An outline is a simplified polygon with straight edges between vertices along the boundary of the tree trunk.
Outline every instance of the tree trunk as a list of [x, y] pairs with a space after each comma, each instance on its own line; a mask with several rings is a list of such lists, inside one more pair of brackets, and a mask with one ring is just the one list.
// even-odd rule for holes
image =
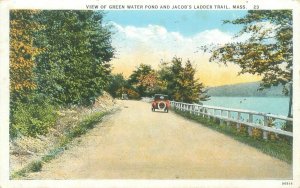
[[290, 83], [289, 94], [289, 106], [288, 117], [292, 117], [292, 112], [293, 98], [293, 85], [294, 84]]

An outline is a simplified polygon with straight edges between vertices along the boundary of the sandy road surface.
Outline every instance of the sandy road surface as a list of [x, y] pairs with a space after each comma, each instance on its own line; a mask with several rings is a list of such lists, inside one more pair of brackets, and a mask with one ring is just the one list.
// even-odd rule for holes
[[273, 179], [290, 178], [292, 175], [292, 166], [286, 163], [266, 155], [253, 148], [238, 142], [230, 138], [191, 121], [185, 119], [171, 112], [167, 113], [151, 112], [150, 104], [137, 101], [119, 101], [123, 106], [121, 110], [105, 118], [105, 120], [87, 134], [80, 138], [80, 142], [56, 159], [44, 165], [41, 172], [29, 174], [29, 179], [108, 179], [112, 178], [117, 179], [129, 178], [133, 179], [137, 178], [172, 179], [225, 179]]

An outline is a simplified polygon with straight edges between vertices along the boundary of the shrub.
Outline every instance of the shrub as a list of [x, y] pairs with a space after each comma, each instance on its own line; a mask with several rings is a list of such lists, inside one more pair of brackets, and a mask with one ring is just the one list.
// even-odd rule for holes
[[42, 166], [42, 162], [40, 161], [35, 161], [29, 164], [29, 169], [27, 170], [34, 172], [39, 172], [41, 170]]
[[29, 136], [34, 137], [38, 135], [44, 135], [48, 132], [49, 128], [55, 124], [57, 117], [56, 109], [55, 106], [51, 105], [50, 101], [43, 96], [39, 95], [35, 95], [29, 99], [25, 102], [18, 102], [14, 103], [14, 106], [11, 111], [10, 136], [11, 138], [15, 138], [19, 135]]
[[261, 130], [257, 128], [253, 128], [252, 131], [252, 137], [255, 139], [261, 139], [262, 137], [262, 131]]
[[239, 134], [241, 134], [243, 136], [247, 136], [248, 135], [247, 128], [245, 125], [241, 124], [239, 130], [238, 129]]

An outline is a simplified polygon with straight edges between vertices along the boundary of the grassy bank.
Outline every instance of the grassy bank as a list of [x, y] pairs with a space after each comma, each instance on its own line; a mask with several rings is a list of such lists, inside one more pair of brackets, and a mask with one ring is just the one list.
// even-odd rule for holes
[[12, 173], [10, 179], [19, 179], [23, 177], [28, 173], [33, 172], [37, 172], [41, 170], [44, 163], [48, 162], [55, 158], [58, 155], [68, 148], [69, 143], [75, 138], [79, 137], [84, 134], [89, 130], [93, 128], [101, 121], [104, 116], [110, 114], [111, 112], [112, 111], [107, 111], [105, 112], [96, 112], [91, 114], [82, 120], [72, 129], [71, 129], [62, 136], [59, 141], [57, 146], [50, 150], [47, 154], [43, 156], [38, 160], [36, 160], [30, 163], [24, 167], [22, 169]]
[[215, 120], [200, 116], [195, 115], [188, 112], [186, 112], [178, 110], [174, 110], [176, 113], [184, 117], [195, 121], [200, 123], [205, 126], [226, 135], [231, 137], [236, 140], [253, 147], [256, 148], [264, 153], [277, 158], [286, 162], [290, 164], [292, 163], [292, 157], [293, 151], [292, 142], [287, 141], [283, 139], [279, 140], [265, 140], [261, 138], [253, 136], [249, 136], [247, 133], [245, 128], [243, 129], [237, 130], [235, 124], [225, 125], [227, 124], [220, 124], [219, 120]]

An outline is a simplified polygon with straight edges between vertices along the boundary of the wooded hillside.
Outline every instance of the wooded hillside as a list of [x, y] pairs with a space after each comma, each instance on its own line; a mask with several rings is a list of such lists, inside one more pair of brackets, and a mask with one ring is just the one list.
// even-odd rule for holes
[[276, 86], [274, 86], [268, 89], [262, 90], [258, 90], [260, 83], [261, 82], [253, 82], [249, 83], [244, 83], [231, 85], [227, 85], [215, 87], [212, 87], [208, 89], [208, 95], [213, 96], [250, 96], [285, 96], [282, 91], [283, 91], [283, 87], [282, 85]]

